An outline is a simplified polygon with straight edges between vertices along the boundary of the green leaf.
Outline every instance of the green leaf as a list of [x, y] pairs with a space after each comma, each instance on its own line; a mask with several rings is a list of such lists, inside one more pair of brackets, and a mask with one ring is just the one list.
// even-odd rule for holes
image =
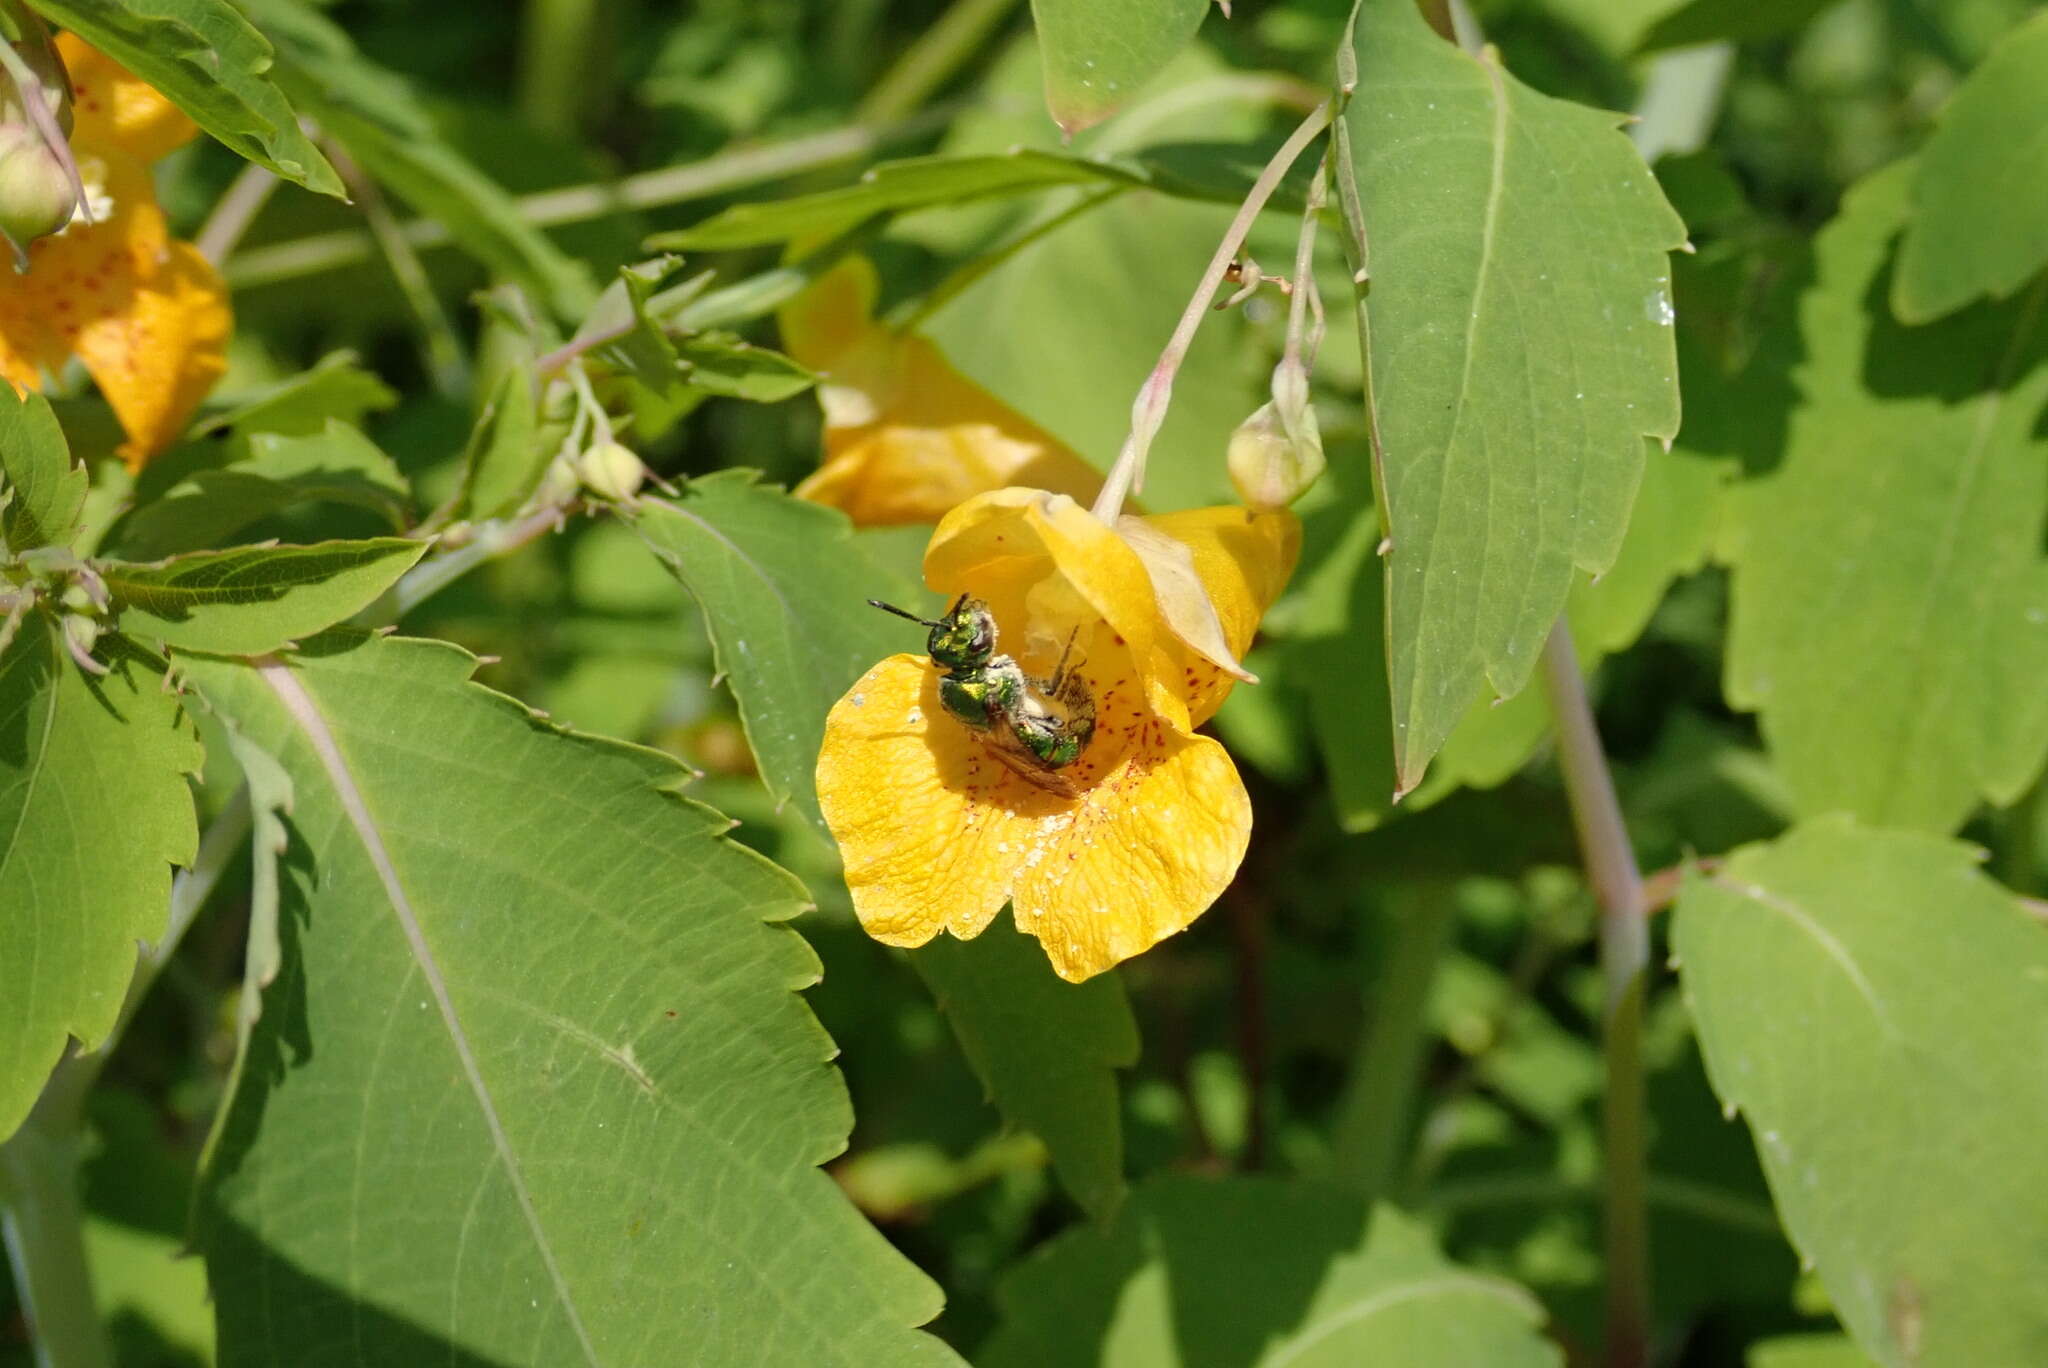
[[747, 342], [731, 333], [708, 332], [677, 338], [677, 351], [687, 383], [710, 394], [760, 403], [777, 403], [803, 392], [817, 382], [814, 373], [781, 352]]
[[1465, 1271], [1443, 1259], [1422, 1227], [1389, 1205], [1370, 1209], [1355, 1193], [1325, 1185], [1257, 1178], [1221, 1180], [1167, 1178], [1137, 1188], [1112, 1228], [1070, 1231], [1010, 1275], [999, 1290], [1004, 1320], [977, 1360], [982, 1368], [1060, 1368], [1095, 1364], [1245, 1365], [1249, 1368], [1336, 1368], [1340, 1365], [1383, 1364], [1412, 1368], [1501, 1368], [1563, 1364], [1562, 1355], [1537, 1332], [1544, 1313], [1527, 1291], [1503, 1280]]
[[642, 499], [633, 520], [642, 538], [698, 601], [711, 635], [719, 668], [728, 678], [763, 779], [778, 801], [793, 801], [821, 834], [825, 829], [813, 786], [827, 712], [863, 672], [894, 651], [917, 645], [896, 620], [864, 605], [867, 597], [922, 596], [876, 565], [854, 541], [845, 515], [757, 484], [752, 471], [729, 470], [692, 480], [677, 500]]
[[98, 566], [114, 598], [120, 630], [180, 650], [249, 657], [279, 650], [350, 617], [376, 599], [423, 555], [427, 543], [411, 539], [388, 538], [297, 546], [255, 546], [186, 555], [151, 564], [104, 562]]
[[[1396, 812], [1393, 750], [1387, 734], [1382, 570], [1370, 551], [1380, 532], [1370, 505], [1353, 517], [1344, 550], [1319, 563], [1306, 579], [1298, 637], [1288, 647], [1292, 678], [1308, 693], [1340, 820], [1349, 831], [1373, 830]], [[1721, 493], [1730, 473], [1729, 462], [1679, 450], [1652, 450], [1647, 454], [1644, 475], [1626, 536], [1611, 568], [1598, 579], [1576, 576], [1566, 604], [1581, 667], [1589, 676], [1607, 656], [1623, 651], [1640, 636], [1673, 580], [1704, 565], [1718, 527]], [[1399, 799], [1400, 812], [1425, 807], [1461, 787], [1494, 788], [1526, 765], [1551, 732], [1551, 713], [1543, 690], [1530, 688], [1506, 700], [1483, 699], [1466, 709], [1420, 787]]]
[[1456, 723], [1480, 697], [1511, 697], [1524, 687], [1578, 570], [1603, 572], [1616, 558], [1640, 477], [1644, 436], [1670, 438], [1679, 425], [1668, 260], [1684, 231], [1613, 115], [1547, 98], [1512, 79], [1492, 52], [1476, 58], [1441, 40], [1406, 0], [1369, 0], [1359, 15], [1360, 87], [1344, 114], [1370, 248], [1371, 289], [1360, 305], [1377, 433], [1377, 485], [1392, 544], [1385, 566], [1395, 764], [1400, 790], [1412, 790]]
[[234, 406], [212, 414], [194, 429], [199, 436], [228, 432], [245, 437], [262, 432], [301, 436], [319, 433], [336, 422], [359, 427], [368, 413], [392, 408], [399, 396], [377, 376], [361, 368], [354, 353], [343, 350], [326, 354], [310, 368], [255, 393], [243, 396]]
[[109, 55], [175, 103], [203, 129], [238, 154], [314, 191], [344, 199], [344, 187], [328, 162], [299, 128], [295, 111], [267, 75], [272, 66], [273, 48], [226, 0], [28, 0], [32, 8]]
[[1692, 0], [1654, 23], [1638, 45], [1639, 53], [1719, 41], [1752, 42], [1796, 31], [1839, 0], [1777, 0], [1770, 4], [1758, 4], [1751, 0]]
[[223, 1363], [314, 1362], [337, 1351], [360, 1363], [729, 1364], [957, 1364], [945, 1346], [908, 1328], [938, 1311], [938, 1291], [867, 1224], [815, 1165], [843, 1149], [852, 1118], [828, 1040], [794, 990], [817, 979], [816, 958], [781, 922], [803, 908], [804, 892], [789, 876], [726, 837], [727, 819], [677, 795], [683, 768], [656, 752], [556, 730], [512, 700], [469, 682], [473, 658], [442, 644], [335, 632], [284, 665], [193, 659], [189, 678], [211, 706], [285, 769], [294, 789], [277, 920], [284, 956], [203, 1181], [201, 1238], [219, 1311]]
[[1861, 1352], [1852, 1340], [1839, 1335], [1816, 1334], [1811, 1335], [1783, 1336], [1757, 1342], [1750, 1347], [1746, 1362], [1747, 1368], [1869, 1368], [1873, 1361]]
[[18, 552], [38, 547], [67, 545], [77, 530], [89, 479], [84, 467], [73, 465], [64, 436], [47, 400], [38, 394], [18, 396], [11, 385], [0, 385], [0, 552]]
[[2030, 784], [2048, 751], [2048, 573], [2040, 542], [2048, 495], [2040, 476], [2048, 445], [2036, 432], [2048, 387], [2038, 300], [1977, 308], [1924, 328], [1901, 328], [1883, 305], [1894, 236], [1904, 218], [1911, 167], [1902, 163], [1855, 187], [1816, 243], [1818, 279], [1799, 302], [1799, 332], [1805, 352], [1782, 462], [1731, 495], [1725, 554], [1734, 568], [1726, 692], [1734, 706], [1760, 712], [1763, 735], [1801, 814], [1847, 810], [1875, 824], [1952, 830], [1981, 796], [2009, 803]]
[[117, 1016], [136, 964], [136, 944], [164, 934], [172, 864], [190, 865], [198, 835], [186, 778], [203, 758], [175, 696], [162, 687], [161, 666], [110, 640], [99, 654], [111, 671], [103, 678], [88, 677], [70, 658], [57, 623], [32, 610], [0, 658], [0, 958], [8, 989], [0, 995], [0, 1139], [13, 1134], [73, 1036], [88, 1049], [102, 1042]]
[[2036, 1291], [2048, 1277], [2048, 1189], [2039, 1181], [2040, 1143], [2048, 1117], [2048, 932], [1979, 871], [1973, 849], [1935, 836], [1870, 830], [1833, 816], [1802, 825], [1778, 842], [1742, 849], [1714, 874], [1690, 876], [1675, 915], [1672, 944], [1713, 1086], [1726, 1106], [1740, 1109], [1754, 1134], [1782, 1221], [1861, 1347], [1884, 1365], [2048, 1363], [2048, 1306]]
[[231, 463], [198, 470], [132, 510], [109, 534], [106, 548], [129, 560], [150, 561], [193, 550], [216, 549], [261, 520], [303, 503], [331, 503], [363, 508], [377, 515], [393, 532], [410, 524], [410, 491], [404, 477], [390, 458], [355, 428], [330, 419], [326, 430], [299, 437], [261, 431], [228, 451]]
[[1209, 0], [1032, 0], [1032, 11], [1044, 55], [1046, 104], [1055, 121], [1068, 136], [1106, 118], [1158, 73], [1192, 39], [1209, 7]]
[[877, 214], [899, 214], [946, 205], [1035, 193], [1066, 185], [1146, 183], [1142, 173], [1129, 165], [1027, 149], [1000, 155], [935, 155], [880, 163], [866, 171], [856, 185], [760, 203], [738, 205], [686, 230], [654, 236], [648, 246], [658, 250], [719, 250], [785, 242], [798, 237], [829, 237]]
[[2004, 37], [1956, 91], [1939, 114], [1935, 130], [1917, 159], [1912, 216], [1907, 222], [1891, 293], [1893, 306], [1902, 322], [1923, 323], [1981, 297], [2005, 298], [2021, 287], [2048, 261], [2048, 14], [2039, 14]]
[[279, 46], [279, 80], [298, 104], [376, 180], [444, 228], [452, 239], [493, 272], [519, 283], [560, 317], [578, 318], [596, 296], [586, 270], [524, 219], [511, 195], [483, 174], [443, 138], [404, 82], [361, 56], [343, 30], [298, 0], [241, 0]]
[[457, 517], [478, 520], [507, 516], [524, 505], [541, 483], [556, 453], [540, 440], [540, 424], [533, 375], [527, 365], [515, 363], [504, 368], [491, 392], [491, 396], [473, 431], [465, 457], [462, 488], [457, 504]]
[[1120, 977], [1108, 973], [1074, 985], [1056, 976], [1038, 943], [1001, 918], [971, 942], [943, 936], [908, 954], [951, 1025], [969, 1063], [1007, 1123], [1033, 1132], [1044, 1142], [1064, 1186], [1082, 1208], [1099, 1221], [1112, 1217], [1125, 1192], [1120, 1101], [1115, 1070], [1135, 1065], [1139, 1051], [1137, 1027]]

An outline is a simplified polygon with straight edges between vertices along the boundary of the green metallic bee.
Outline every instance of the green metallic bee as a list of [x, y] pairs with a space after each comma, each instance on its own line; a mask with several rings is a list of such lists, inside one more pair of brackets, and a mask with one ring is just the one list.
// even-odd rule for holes
[[1026, 674], [1011, 655], [996, 653], [996, 625], [987, 604], [963, 594], [942, 619], [929, 620], [878, 600], [868, 600], [874, 606], [930, 628], [926, 651], [942, 672], [938, 685], [941, 703], [952, 716], [987, 738], [999, 759], [1026, 778], [1052, 791], [1072, 795], [1075, 787], [1059, 771], [1073, 764], [1087, 747], [1095, 729], [1095, 703], [1085, 683], [1069, 665], [1073, 642], [1072, 636], [1051, 677], [1038, 680]]

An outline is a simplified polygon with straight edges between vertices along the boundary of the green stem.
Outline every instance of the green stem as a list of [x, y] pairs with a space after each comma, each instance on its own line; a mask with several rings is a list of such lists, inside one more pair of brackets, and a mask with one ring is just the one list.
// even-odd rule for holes
[[1542, 653], [1542, 672], [1557, 731], [1558, 758], [1586, 871], [1600, 909], [1598, 941], [1604, 989], [1605, 1085], [1602, 1123], [1604, 1147], [1606, 1306], [1606, 1362], [1610, 1368], [1639, 1368], [1648, 1362], [1650, 1307], [1646, 1197], [1647, 1132], [1643, 1112], [1641, 1021], [1649, 967], [1649, 940], [1640, 877], [1566, 622], [1559, 618]]
[[1258, 215], [1296, 161], [1330, 124], [1337, 104], [1333, 98], [1317, 105], [1282, 145], [1258, 176], [1225, 234], [1156, 365], [1143, 384], [1133, 404], [1131, 430], [1092, 510], [1096, 517], [1111, 524], [1118, 517], [1127, 494], [1142, 490], [1146, 457], [1170, 406], [1173, 384], [1199, 326]]
[[573, 136], [590, 106], [590, 92], [594, 88], [596, 40], [607, 22], [603, 0], [528, 0], [521, 35], [518, 101], [521, 112], [535, 126], [565, 136]]
[[218, 200], [194, 239], [194, 245], [207, 260], [217, 266], [232, 253], [280, 183], [276, 175], [258, 164], [246, 163]]
[[945, 13], [919, 36], [864, 97], [852, 116], [857, 123], [873, 124], [894, 121], [919, 108], [975, 55], [989, 35], [1015, 8], [1019, 0], [955, 0]]
[[38, 1368], [112, 1368], [112, 1353], [95, 1302], [83, 1235], [83, 1213], [79, 1190], [80, 1130], [77, 1124], [46, 1126], [33, 1115], [0, 1150], [0, 1196], [6, 1203], [0, 1222], [18, 1296], [28, 1322]]
[[[942, 126], [953, 114], [942, 107], [887, 127], [851, 126], [724, 153], [698, 162], [653, 170], [612, 182], [567, 187], [518, 198], [513, 204], [522, 220], [536, 227], [546, 228], [681, 203], [865, 157], [889, 145], [920, 137]], [[376, 254], [376, 240], [364, 229], [346, 229], [256, 248], [233, 256], [223, 267], [228, 283], [235, 288], [255, 288], [358, 264]], [[447, 227], [432, 219], [401, 223], [398, 230], [415, 250], [449, 245]]]
[[406, 238], [376, 182], [362, 171], [340, 147], [329, 142], [323, 148], [361, 211], [393, 277], [420, 327], [424, 338], [427, 368], [436, 392], [445, 397], [459, 396], [469, 390], [469, 365], [456, 332], [413, 245]]
[[1372, 1197], [1386, 1193], [1409, 1134], [1420, 1063], [1427, 1042], [1426, 1017], [1429, 994], [1455, 924], [1455, 906], [1448, 886], [1436, 883], [1409, 886], [1395, 893], [1387, 914], [1392, 939], [1354, 1068], [1341, 1096], [1332, 1141], [1332, 1177]]

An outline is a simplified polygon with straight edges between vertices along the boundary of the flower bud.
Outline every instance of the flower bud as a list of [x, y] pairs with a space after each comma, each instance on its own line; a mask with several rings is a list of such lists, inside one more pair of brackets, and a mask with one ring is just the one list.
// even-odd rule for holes
[[24, 124], [0, 125], [0, 232], [19, 248], [66, 227], [78, 207], [73, 181], [63, 163], [34, 129]]
[[1315, 411], [1308, 401], [1306, 372], [1297, 364], [1283, 360], [1273, 373], [1273, 399], [1254, 412], [1234, 431], [1228, 445], [1227, 464], [1233, 485], [1246, 505], [1257, 510], [1283, 508], [1304, 493], [1319, 477], [1326, 466]]
[[633, 452], [614, 441], [599, 441], [588, 448], [577, 458], [576, 471], [583, 484], [602, 498], [615, 501], [629, 500], [636, 495], [647, 475], [646, 467]]

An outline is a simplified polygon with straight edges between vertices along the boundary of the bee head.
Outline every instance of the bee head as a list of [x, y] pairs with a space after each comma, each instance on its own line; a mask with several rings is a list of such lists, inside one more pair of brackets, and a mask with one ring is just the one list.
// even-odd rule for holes
[[936, 620], [922, 619], [904, 610], [877, 600], [868, 600], [872, 605], [930, 627], [926, 651], [934, 663], [948, 670], [977, 669], [986, 665], [994, 655], [996, 632], [993, 616], [985, 603], [962, 594], [943, 618]]

